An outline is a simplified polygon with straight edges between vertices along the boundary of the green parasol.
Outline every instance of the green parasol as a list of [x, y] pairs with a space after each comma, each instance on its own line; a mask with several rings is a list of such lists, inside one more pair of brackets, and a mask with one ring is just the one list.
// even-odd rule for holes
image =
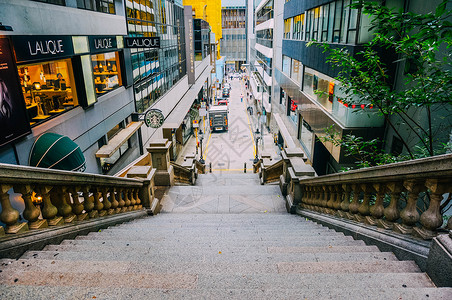
[[84, 156], [79, 146], [68, 137], [54, 133], [43, 133], [34, 143], [30, 152], [29, 161], [30, 166], [52, 169], [57, 169], [71, 171], [80, 171], [82, 172], [86, 169]]

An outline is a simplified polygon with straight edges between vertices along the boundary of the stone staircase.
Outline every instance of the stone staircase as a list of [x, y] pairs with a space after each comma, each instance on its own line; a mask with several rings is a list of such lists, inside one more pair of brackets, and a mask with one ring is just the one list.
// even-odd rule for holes
[[[284, 199], [276, 194], [275, 186], [266, 187], [259, 193], [257, 175], [223, 175], [221, 179], [215, 178], [216, 187], [210, 185], [213, 175], [200, 175], [199, 186], [189, 187], [173, 187], [166, 196], [173, 204], [165, 206], [164, 212], [156, 216], [139, 219], [70, 240], [65, 240], [59, 245], [48, 245], [41, 251], [28, 251], [19, 260], [5, 259], [0, 260], [0, 299], [451, 299], [452, 288], [437, 288], [413, 261], [399, 261], [392, 253], [380, 252], [376, 246], [367, 246], [362, 242], [295, 215], [286, 214], [276, 202]], [[177, 201], [178, 197], [185, 194], [192, 195], [184, 201]]]

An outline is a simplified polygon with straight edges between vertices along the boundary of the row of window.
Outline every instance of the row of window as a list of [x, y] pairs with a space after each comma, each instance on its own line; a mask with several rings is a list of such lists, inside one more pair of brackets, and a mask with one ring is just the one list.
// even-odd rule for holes
[[[337, 0], [330, 3], [308, 10], [304, 13], [288, 19], [284, 19], [284, 38], [297, 40], [329, 42], [333, 43], [354, 44], [363, 43], [368, 41], [371, 33], [368, 31], [369, 23], [369, 19], [364, 15], [360, 15], [361, 18], [358, 18], [359, 10], [349, 8], [350, 0]], [[365, 30], [360, 30], [358, 35], [358, 30], [361, 26]]]
[[223, 34], [223, 39], [226, 40], [246, 40], [246, 34]]
[[256, 25], [263, 23], [268, 20], [273, 19], [274, 12], [273, 9], [273, 0], [269, 0], [256, 14]]
[[[77, 8], [95, 11], [98, 12], [106, 13], [111, 14], [115, 14], [115, 7], [114, 0], [78, 0], [76, 1], [77, 5]], [[33, 0], [33, 1], [57, 5], [66, 6], [66, 0]]]

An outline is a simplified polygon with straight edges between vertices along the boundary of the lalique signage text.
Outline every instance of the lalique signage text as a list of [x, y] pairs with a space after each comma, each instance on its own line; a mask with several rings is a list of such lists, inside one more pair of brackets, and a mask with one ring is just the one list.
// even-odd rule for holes
[[160, 37], [125, 37], [125, 48], [160, 48]]

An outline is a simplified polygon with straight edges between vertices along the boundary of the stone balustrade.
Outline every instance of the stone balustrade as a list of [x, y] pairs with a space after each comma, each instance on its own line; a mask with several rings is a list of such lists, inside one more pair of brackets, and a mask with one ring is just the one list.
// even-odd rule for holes
[[171, 166], [173, 167], [174, 171], [174, 177], [177, 182], [186, 184], [193, 185], [196, 183], [197, 173], [196, 161], [192, 158], [187, 158], [181, 165], [171, 162]]
[[[297, 184], [299, 190], [294, 193], [296, 199], [300, 199], [299, 207], [348, 219], [404, 234], [419, 237], [427, 240], [431, 239], [437, 235], [443, 223], [442, 209], [441, 204], [445, 202], [452, 191], [452, 154], [439, 156], [368, 168], [312, 178], [301, 179]], [[448, 230], [452, 230], [452, 218], [447, 225]], [[288, 165], [289, 174], [292, 179], [289, 163]]]
[[[89, 219], [141, 209], [150, 204], [153, 196], [149, 187], [152, 176], [147, 178], [124, 178], [93, 174], [45, 169], [24, 166], [0, 164], [0, 201], [2, 209], [0, 219], [6, 228], [0, 227], [0, 231], [10, 234], [17, 234], [29, 230], [33, 230], [70, 223], [79, 222]], [[21, 217], [19, 211], [14, 208], [13, 201], [25, 207]]]

